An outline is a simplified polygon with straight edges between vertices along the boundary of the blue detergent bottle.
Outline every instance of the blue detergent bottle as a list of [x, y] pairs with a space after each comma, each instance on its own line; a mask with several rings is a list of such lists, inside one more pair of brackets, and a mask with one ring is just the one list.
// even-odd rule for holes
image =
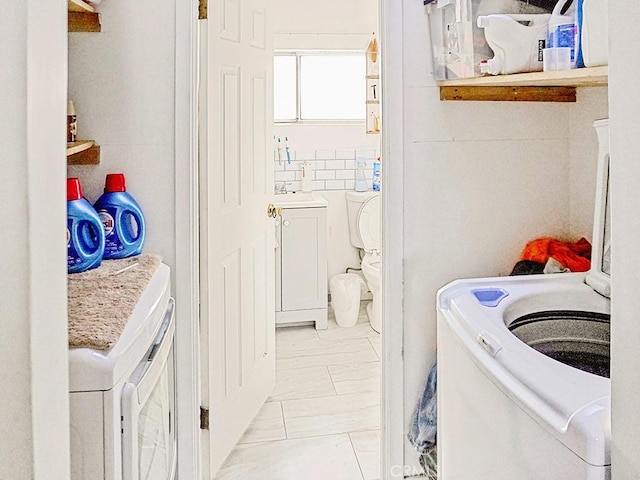
[[67, 223], [67, 253], [68, 273], [76, 273], [98, 267], [101, 263], [105, 246], [105, 234], [100, 217], [92, 206], [83, 196], [80, 182], [78, 178], [68, 178], [67, 183], [67, 212], [68, 216]]
[[141, 254], [145, 237], [145, 223], [143, 214], [140, 207], [130, 194], [126, 192], [125, 179], [123, 173], [115, 173], [106, 175], [104, 194], [97, 201], [94, 206], [101, 218], [105, 231], [105, 242], [104, 259], [118, 259]]

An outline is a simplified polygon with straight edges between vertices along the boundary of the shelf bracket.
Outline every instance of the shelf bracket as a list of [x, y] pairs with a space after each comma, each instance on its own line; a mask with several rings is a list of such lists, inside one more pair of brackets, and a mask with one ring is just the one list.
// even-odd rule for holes
[[440, 86], [440, 99], [448, 101], [513, 101], [536, 102], [576, 102], [576, 87], [516, 86]]
[[98, 13], [68, 11], [68, 32], [100, 32], [101, 28], [100, 17]]

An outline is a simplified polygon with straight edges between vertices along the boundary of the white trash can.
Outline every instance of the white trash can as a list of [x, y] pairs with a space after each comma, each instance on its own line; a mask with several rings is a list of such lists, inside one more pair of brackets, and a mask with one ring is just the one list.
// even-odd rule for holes
[[330, 280], [331, 305], [334, 311], [337, 324], [342, 327], [353, 327], [357, 322], [359, 312], [361, 293], [366, 284], [360, 275], [351, 273], [334, 275]]

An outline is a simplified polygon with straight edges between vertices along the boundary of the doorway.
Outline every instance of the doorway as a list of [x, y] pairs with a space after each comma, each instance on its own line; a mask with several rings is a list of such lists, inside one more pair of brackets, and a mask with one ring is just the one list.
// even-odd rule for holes
[[[383, 355], [381, 351], [382, 347], [382, 342], [379, 343], [379, 345], [372, 345], [370, 341], [366, 339], [365, 340], [369, 342], [370, 345], [374, 352], [375, 353], [376, 352], [375, 348], [377, 347], [378, 349], [378, 353], [376, 353], [377, 358], [380, 359]], [[334, 159], [322, 159], [326, 161], [329, 160], [343, 160], [336, 157], [332, 158]], [[370, 34], [366, 34], [366, 43], [368, 42]], [[378, 410], [380, 411], [380, 415], [382, 415], [382, 409], [381, 411], [379, 404], [378, 406]], [[321, 340], [319, 334], [317, 338], [320, 343]], [[348, 150], [346, 149], [335, 149], [338, 150]], [[269, 417], [269, 413], [264, 414], [268, 416], [266, 417]], [[281, 411], [285, 408], [281, 406]], [[323, 150], [318, 148], [316, 151]], [[335, 333], [331, 333], [331, 335], [335, 335]], [[204, 357], [202, 360], [203, 364], [204, 362]], [[379, 443], [375, 441], [374, 441], [373, 443]], [[288, 401], [286, 400], [279, 400], [282, 401]], [[274, 408], [272, 405], [270, 408]], [[345, 216], [345, 221], [346, 219], [346, 214]], [[376, 153], [374, 150], [374, 154]], [[204, 389], [205, 385], [203, 385]], [[330, 372], [329, 375], [331, 375]], [[368, 443], [371, 444], [371, 442]], [[302, 335], [304, 334], [299, 334]], [[358, 342], [361, 343], [363, 342]], [[339, 379], [338, 382], [340, 381]], [[334, 389], [335, 391], [335, 386]]]

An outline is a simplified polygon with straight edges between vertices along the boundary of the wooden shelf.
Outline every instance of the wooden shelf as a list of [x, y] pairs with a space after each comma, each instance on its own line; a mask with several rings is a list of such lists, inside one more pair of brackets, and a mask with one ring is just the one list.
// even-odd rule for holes
[[68, 0], [68, 32], [101, 32], [100, 18], [99, 15], [92, 6], [82, 0]]
[[595, 87], [608, 85], [608, 66], [548, 72], [538, 72], [509, 75], [489, 76], [441, 81], [439, 83], [442, 100], [482, 100], [505, 101], [539, 101], [562, 102], [575, 102], [575, 89], [579, 87]]
[[100, 147], [91, 140], [79, 140], [81, 141], [67, 143], [67, 165], [96, 165], [100, 163]]

